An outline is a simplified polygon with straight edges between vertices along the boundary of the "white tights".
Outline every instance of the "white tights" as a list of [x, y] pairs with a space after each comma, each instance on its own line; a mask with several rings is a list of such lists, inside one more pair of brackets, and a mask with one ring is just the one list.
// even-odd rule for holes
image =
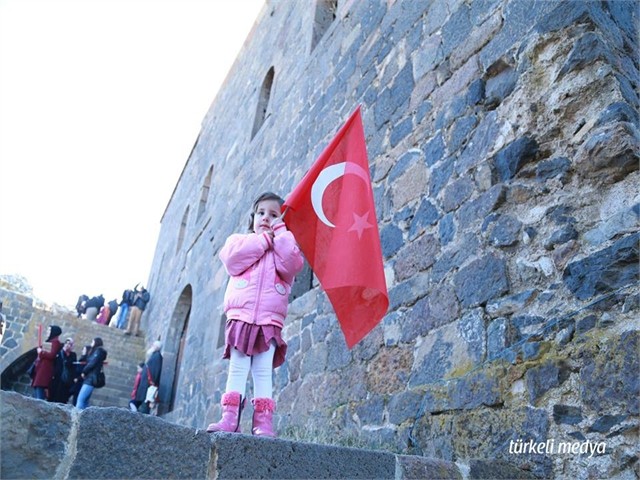
[[231, 349], [229, 371], [226, 386], [226, 392], [237, 391], [244, 397], [249, 370], [252, 374], [254, 393], [254, 398], [267, 398], [272, 399], [272, 371], [273, 359], [276, 349], [275, 342], [271, 340], [268, 351], [249, 356], [233, 348]]

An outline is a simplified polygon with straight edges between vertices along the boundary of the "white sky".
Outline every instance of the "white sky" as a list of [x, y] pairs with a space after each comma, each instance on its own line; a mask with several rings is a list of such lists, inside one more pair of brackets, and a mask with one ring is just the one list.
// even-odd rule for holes
[[122, 291], [148, 279], [162, 215], [200, 129], [201, 122], [264, 4], [263, 0], [0, 0], [0, 274], [18, 274], [27, 278], [37, 297], [49, 303], [74, 306], [79, 294], [104, 295], [106, 299], [120, 298]]

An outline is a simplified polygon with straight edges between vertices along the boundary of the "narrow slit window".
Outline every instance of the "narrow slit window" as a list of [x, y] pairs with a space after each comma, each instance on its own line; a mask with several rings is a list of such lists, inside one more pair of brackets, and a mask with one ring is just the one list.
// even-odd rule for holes
[[205, 212], [209, 194], [210, 188], [213, 169], [213, 166], [211, 166], [204, 181], [201, 191], [200, 201], [199, 204], [197, 218], [200, 219]]
[[189, 208], [188, 205], [183, 216], [182, 221], [180, 227], [178, 239], [176, 252], [179, 252], [182, 246], [184, 239], [185, 236], [188, 219], [189, 213]]
[[253, 139], [264, 123], [267, 117], [268, 106], [271, 94], [275, 72], [272, 66], [267, 73], [261, 87], [254, 124], [251, 137]]
[[336, 14], [338, 5], [338, 0], [317, 0], [316, 5], [313, 28], [311, 51], [313, 51], [330, 26], [336, 18]]

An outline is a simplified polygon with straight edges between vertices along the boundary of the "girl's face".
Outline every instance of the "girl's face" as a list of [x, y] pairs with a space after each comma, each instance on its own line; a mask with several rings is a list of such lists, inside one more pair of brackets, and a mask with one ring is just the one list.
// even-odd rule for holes
[[280, 206], [279, 202], [276, 200], [264, 200], [259, 202], [257, 206], [254, 214], [253, 229], [255, 233], [262, 233], [271, 229], [271, 223], [281, 215]]

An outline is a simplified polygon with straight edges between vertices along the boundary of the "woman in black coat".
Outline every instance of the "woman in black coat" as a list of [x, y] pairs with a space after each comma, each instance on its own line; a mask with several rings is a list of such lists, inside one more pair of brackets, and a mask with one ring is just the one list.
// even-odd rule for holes
[[89, 400], [94, 388], [100, 388], [105, 385], [98, 385], [98, 375], [101, 371], [105, 360], [107, 356], [107, 352], [103, 347], [103, 340], [99, 337], [95, 337], [91, 345], [92, 349], [88, 357], [87, 363], [83, 369], [81, 376], [83, 383], [78, 396], [77, 406], [81, 411], [89, 406]]
[[152, 385], [158, 387], [159, 387], [163, 359], [160, 352], [162, 344], [158, 341], [156, 341], [147, 352], [147, 361], [144, 366], [141, 375], [141, 379], [136, 394], [135, 402], [141, 402], [138, 411], [142, 413], [148, 414], [153, 406], [151, 403], [146, 401], [148, 387]]

